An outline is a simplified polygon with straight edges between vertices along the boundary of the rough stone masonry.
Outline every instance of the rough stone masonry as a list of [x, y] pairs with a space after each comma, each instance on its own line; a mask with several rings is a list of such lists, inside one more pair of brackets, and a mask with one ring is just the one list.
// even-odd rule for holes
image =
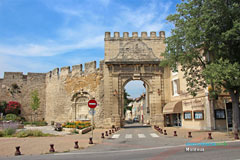
[[[163, 121], [162, 107], [166, 98], [164, 96], [169, 91], [165, 91], [163, 86], [167, 79], [168, 75], [164, 73], [164, 68], [158, 67], [162, 58], [161, 54], [165, 49], [164, 38], [165, 40], [165, 34], [162, 30], [157, 37], [156, 32], [151, 32], [149, 37], [146, 32], [142, 32], [140, 38], [137, 32], [133, 32], [131, 38], [128, 32], [124, 32], [121, 38], [119, 32], [115, 32], [112, 38], [110, 32], [105, 32], [105, 57], [103, 61], [100, 61], [99, 68], [96, 68], [96, 63], [95, 61], [84, 64], [84, 71], [82, 64], [76, 65], [71, 67], [69, 66], [55, 69], [47, 73], [29, 73], [25, 75], [21, 72], [4, 72], [4, 79], [0, 79], [0, 101], [9, 101], [13, 100], [21, 103], [22, 107], [21, 115], [30, 121], [32, 111], [30, 105], [32, 91], [37, 90], [39, 94], [40, 102], [40, 107], [37, 112], [37, 119], [46, 121], [50, 123], [51, 121], [58, 122], [62, 122], [78, 120], [90, 119], [91, 117], [87, 103], [89, 99], [94, 99], [99, 103], [96, 108], [95, 121], [97, 127], [109, 127], [113, 125], [119, 126], [124, 124], [123, 121], [124, 117], [123, 112], [123, 91], [126, 84], [132, 80], [142, 80], [146, 85], [146, 93], [148, 100], [148, 105], [150, 106], [151, 120], [151, 124], [155, 124], [162, 125]], [[18, 85], [20, 91], [13, 95], [9, 91], [14, 83]]]

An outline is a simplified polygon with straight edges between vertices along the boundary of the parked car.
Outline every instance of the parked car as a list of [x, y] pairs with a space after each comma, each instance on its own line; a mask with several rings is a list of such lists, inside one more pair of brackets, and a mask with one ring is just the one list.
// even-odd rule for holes
[[139, 122], [139, 118], [138, 117], [134, 117], [136, 118], [133, 118], [133, 122]]

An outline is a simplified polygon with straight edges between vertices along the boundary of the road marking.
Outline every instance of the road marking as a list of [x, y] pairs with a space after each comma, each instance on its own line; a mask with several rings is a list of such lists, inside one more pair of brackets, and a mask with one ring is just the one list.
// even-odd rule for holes
[[132, 138], [132, 134], [127, 134], [126, 133], [125, 138]]
[[[53, 154], [53, 156], [57, 156], [72, 155], [81, 155], [96, 154], [100, 154], [115, 153], [121, 153], [132, 152], [143, 151], [154, 150], [163, 149], [174, 148], [183, 147], [183, 149], [186, 145], [184, 143], [183, 145], [169, 146], [154, 147], [152, 148], [142, 148], [136, 149], [124, 150], [112, 151], [108, 151], [92, 152], [79, 152], [75, 153], [77, 152], [69, 153], [59, 153]], [[224, 142], [233, 143], [240, 142], [240, 140], [237, 140], [233, 141], [223, 141]], [[221, 141], [219, 142], [214, 142], [217, 143], [223, 142]], [[51, 154], [48, 155], [51, 156]]]
[[115, 139], [119, 138], [120, 134], [116, 134], [111, 137]]
[[[52, 154], [55, 156], [71, 155], [78, 155], [93, 154], [100, 154], [115, 153], [120, 153], [124, 152], [122, 153], [129, 152], [144, 151], [152, 150], [165, 149], [172, 148], [185, 147], [185, 143], [184, 145], [170, 146], [163, 146], [159, 147], [147, 148], [134, 149], [126, 150], [110, 151], [105, 151], [101, 152], [103, 151], [97, 152], [82, 152], [78, 153], [80, 152], [76, 153], [77, 152], [69, 153], [62, 153]], [[49, 155], [51, 155], [50, 153]]]
[[155, 133], [151, 133], [150, 135], [155, 138], [158, 137], [160, 137]]
[[145, 138], [147, 137], [143, 134], [138, 134], [138, 137], [141, 138]]

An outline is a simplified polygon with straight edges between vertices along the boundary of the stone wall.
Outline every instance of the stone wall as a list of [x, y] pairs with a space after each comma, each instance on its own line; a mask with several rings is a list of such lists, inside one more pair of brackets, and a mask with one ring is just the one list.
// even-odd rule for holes
[[[41, 101], [39, 109], [37, 111], [37, 116], [35, 116], [36, 120], [43, 120], [44, 118], [46, 105], [45, 86], [46, 88], [45, 78], [46, 74], [42, 73], [29, 73], [25, 75], [21, 72], [5, 72], [4, 74], [4, 78], [0, 80], [0, 101], [7, 101], [5, 102], [12, 101], [17, 101], [21, 104], [22, 108], [21, 111], [21, 115], [27, 119], [27, 120], [31, 120], [31, 116], [33, 112], [32, 112], [30, 104], [31, 102], [31, 93], [35, 90], [37, 90], [39, 95], [40, 101]], [[13, 96], [10, 92], [13, 84], [16, 84], [19, 88], [17, 92]]]
[[[102, 119], [101, 119], [103, 100], [102, 101], [103, 93], [103, 72], [101, 68], [101, 63], [100, 65], [100, 69], [96, 69], [96, 61], [93, 62], [85, 63], [84, 70], [82, 70], [82, 65], [77, 65], [73, 66], [71, 71], [69, 66], [60, 68], [60, 73], [58, 68], [57, 68], [47, 73], [46, 80], [46, 121], [48, 122], [52, 121], [59, 122], [64, 122], [73, 120], [77, 120], [81, 117], [78, 117], [78, 110], [77, 106], [75, 102], [82, 97], [86, 99], [83, 105], [88, 110], [86, 102], [90, 99], [94, 98], [98, 102], [98, 106], [96, 107], [96, 111], [95, 118], [96, 126], [101, 127], [101, 123]], [[88, 120], [92, 116], [88, 115]]]
[[[63, 122], [76, 120], [75, 112], [76, 108], [75, 101], [86, 93], [86, 103], [89, 99], [95, 98], [98, 103], [98, 105], [95, 110], [96, 110], [95, 117], [94, 115], [96, 127], [102, 127], [103, 116], [102, 109], [104, 93], [103, 84], [103, 65], [104, 61], [100, 61], [100, 68], [96, 68], [96, 61], [85, 63], [84, 67], [85, 69], [84, 71], [81, 64], [73, 66], [71, 71], [70, 66], [60, 68], [62, 69], [57, 68], [47, 73], [29, 73], [25, 75], [21, 72], [4, 72], [4, 78], [0, 80], [0, 101], [18, 101], [22, 106], [21, 112], [21, 116], [25, 117], [27, 120], [31, 120], [32, 111], [30, 106], [31, 100], [31, 94], [34, 90], [38, 90], [40, 101], [41, 101], [39, 109], [37, 111], [37, 120], [46, 120], [49, 124], [51, 121], [58, 122]], [[13, 95], [10, 92], [13, 84], [17, 84], [19, 87], [19, 91]], [[87, 103], [85, 105], [88, 114], [88, 108]], [[91, 115], [88, 115], [88, 119], [91, 119]], [[74, 98], [75, 94], [77, 97]], [[84, 93], [83, 95], [80, 93]]]

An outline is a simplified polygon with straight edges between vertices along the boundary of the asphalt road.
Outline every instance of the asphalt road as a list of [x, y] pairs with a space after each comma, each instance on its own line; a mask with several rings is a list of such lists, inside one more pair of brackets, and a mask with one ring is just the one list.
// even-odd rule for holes
[[[103, 144], [99, 144], [89, 148], [82, 150], [73, 151], [73, 152], [51, 154], [35, 156], [22, 156], [12, 157], [8, 159], [6, 157], [4, 160], [16, 159], [23, 160], [164, 160], [192, 160], [190, 159], [198, 160], [196, 159], [205, 160], [235, 160], [240, 159], [240, 141], [230, 142], [226, 142], [225, 145], [217, 146], [191, 146], [188, 152], [189, 147], [185, 144], [190, 140], [176, 137], [160, 135], [151, 128], [150, 127], [133, 124], [131, 124], [113, 135], [109, 136], [104, 140]], [[195, 148], [202, 151], [194, 151]]]

